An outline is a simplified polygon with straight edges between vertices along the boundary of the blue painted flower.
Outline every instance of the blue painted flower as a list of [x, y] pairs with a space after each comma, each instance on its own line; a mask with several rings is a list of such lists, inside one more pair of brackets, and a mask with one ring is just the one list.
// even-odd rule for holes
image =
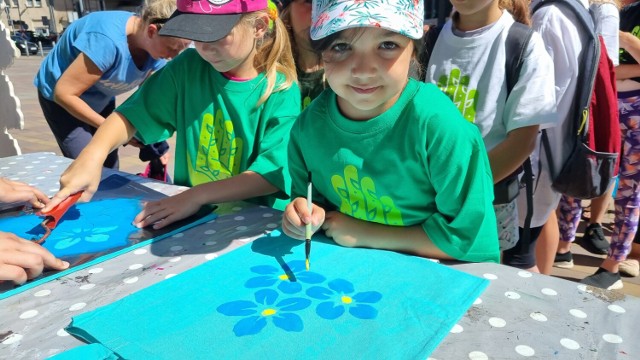
[[113, 232], [118, 229], [118, 226], [107, 226], [109, 227], [86, 228], [72, 229], [59, 235], [59, 237], [63, 239], [57, 242], [54, 247], [59, 250], [65, 249], [84, 241], [91, 243], [99, 243], [108, 241]]
[[291, 279], [289, 275], [280, 268], [272, 266], [266, 265], [255, 266], [251, 268], [251, 271], [262, 276], [251, 278], [245, 282], [245, 287], [250, 288], [270, 287], [277, 283], [277, 287], [282, 293], [289, 294], [293, 294], [302, 290], [301, 283], [308, 284], [318, 284], [325, 281], [325, 277], [315, 272], [306, 271], [305, 262], [301, 260], [296, 260], [287, 263], [296, 280]]
[[254, 335], [258, 333], [267, 325], [268, 319], [271, 319], [274, 325], [279, 328], [289, 332], [301, 332], [304, 328], [302, 320], [294, 311], [302, 310], [310, 306], [311, 302], [309, 299], [295, 297], [282, 300], [276, 303], [279, 294], [274, 289], [260, 289], [255, 294], [255, 302], [251, 301], [241, 300], [229, 302], [218, 306], [217, 311], [227, 316], [244, 316], [246, 317], [236, 323], [233, 329], [236, 336]]
[[353, 294], [355, 290], [352, 283], [343, 279], [337, 279], [328, 283], [328, 288], [317, 286], [311, 287], [306, 291], [307, 295], [315, 299], [322, 300], [327, 300], [320, 303], [316, 308], [316, 313], [321, 317], [325, 319], [332, 320], [336, 319], [343, 315], [347, 309], [351, 315], [359, 319], [372, 319], [376, 318], [378, 314], [378, 310], [369, 304], [377, 303], [382, 297], [381, 293], [374, 291], [361, 292]]

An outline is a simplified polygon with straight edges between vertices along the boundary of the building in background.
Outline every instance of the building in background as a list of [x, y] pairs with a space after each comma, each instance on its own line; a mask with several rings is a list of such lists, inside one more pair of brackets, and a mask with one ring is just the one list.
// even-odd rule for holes
[[4, 14], [0, 14], [2, 19], [14, 33], [19, 32], [28, 37], [45, 38], [57, 39], [57, 35], [63, 31], [70, 23], [86, 14], [96, 11], [119, 9], [134, 10], [140, 6], [143, 0], [20, 0], [0, 0], [6, 4]]

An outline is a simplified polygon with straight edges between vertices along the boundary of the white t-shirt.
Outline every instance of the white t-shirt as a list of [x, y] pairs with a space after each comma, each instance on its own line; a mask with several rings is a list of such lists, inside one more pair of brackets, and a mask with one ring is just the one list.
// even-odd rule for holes
[[620, 19], [619, 15], [619, 11], [615, 4], [611, 3], [594, 3], [590, 5], [590, 9], [593, 13], [595, 28], [596, 33], [602, 36], [606, 46], [608, 56], [612, 61], [614, 66], [619, 66], [619, 23]]
[[[555, 169], [552, 173], [557, 174], [564, 159], [570, 152], [570, 144], [566, 144], [563, 140], [571, 124], [567, 119], [575, 94], [579, 65], [579, 55], [582, 50], [586, 35], [579, 32], [576, 26], [578, 22], [576, 17], [570, 12], [559, 6], [551, 4], [541, 8], [532, 15], [532, 27], [541, 35], [548, 53], [553, 59], [555, 79], [557, 110], [559, 125], [553, 128], [547, 129]], [[560, 199], [560, 194], [552, 191], [547, 158], [541, 147], [537, 146], [531, 157], [534, 173], [539, 174], [538, 178], [534, 180], [536, 184], [534, 199], [534, 212], [531, 222], [531, 227], [538, 227], [544, 225], [550, 214], [557, 206]], [[520, 214], [526, 214], [526, 191], [521, 191], [518, 201], [518, 208]], [[541, 0], [533, 0], [530, 5], [531, 9]], [[587, 9], [588, 3], [584, 0], [579, 0]], [[519, 218], [521, 227], [524, 222], [524, 215]], [[539, 160], [542, 166], [539, 172], [537, 167]]]
[[505, 43], [509, 29], [514, 22], [513, 17], [505, 10], [500, 19], [484, 31], [479, 31], [470, 36], [459, 37], [453, 33], [451, 19], [445, 24], [439, 35], [427, 68], [426, 81], [434, 83], [450, 97], [467, 120], [478, 126], [488, 151], [506, 139], [508, 132], [525, 126], [538, 125], [552, 126], [556, 123], [555, 110], [555, 94], [553, 90], [553, 65], [539, 35], [534, 32], [525, 54], [525, 58], [518, 81], [507, 98], [506, 70], [505, 65]]

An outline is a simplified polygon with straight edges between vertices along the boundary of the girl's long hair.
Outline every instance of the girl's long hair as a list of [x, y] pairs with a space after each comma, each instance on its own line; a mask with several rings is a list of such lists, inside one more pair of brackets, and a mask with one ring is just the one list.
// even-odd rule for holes
[[528, 1], [524, 0], [499, 0], [499, 5], [500, 9], [506, 10], [513, 16], [514, 20], [520, 23], [531, 26], [529, 11]]
[[[264, 14], [268, 15], [272, 26], [266, 23], [268, 29], [263, 38], [257, 41], [256, 48], [256, 54], [253, 60], [253, 65], [259, 73], [264, 73], [267, 81], [267, 87], [258, 102], [257, 107], [265, 102], [274, 91], [281, 91], [290, 88], [293, 83], [297, 81], [296, 70], [288, 34], [284, 24], [271, 9], [266, 9], [243, 15], [241, 21], [245, 21], [252, 26], [257, 21], [262, 18]], [[284, 75], [285, 81], [276, 86], [277, 72]]]

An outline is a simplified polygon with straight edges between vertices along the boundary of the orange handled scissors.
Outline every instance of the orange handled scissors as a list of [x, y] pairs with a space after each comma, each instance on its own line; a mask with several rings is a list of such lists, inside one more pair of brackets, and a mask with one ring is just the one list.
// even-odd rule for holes
[[34, 241], [39, 244], [42, 244], [51, 233], [51, 232], [57, 225], [60, 219], [62, 218], [69, 208], [75, 204], [83, 193], [83, 190], [70, 196], [57, 205], [47, 213], [38, 212], [37, 215], [45, 217], [44, 221], [40, 224], [45, 230], [45, 234], [39, 239]]

